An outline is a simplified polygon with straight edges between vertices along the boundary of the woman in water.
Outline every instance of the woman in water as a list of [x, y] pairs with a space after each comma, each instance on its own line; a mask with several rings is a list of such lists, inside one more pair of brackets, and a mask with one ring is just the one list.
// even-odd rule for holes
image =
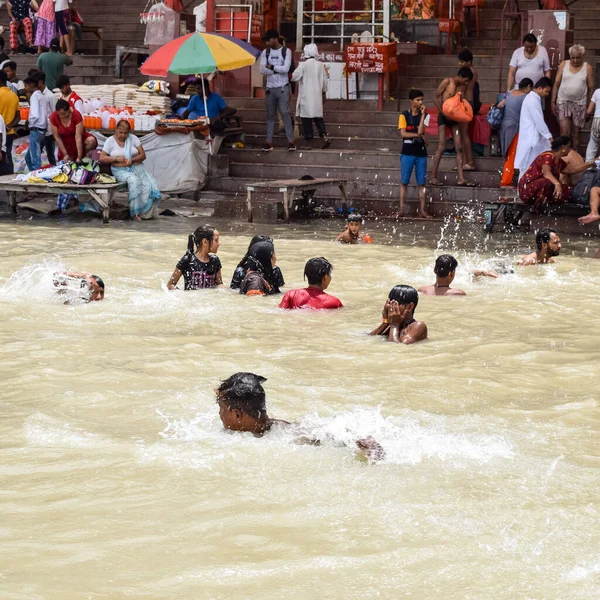
[[262, 241], [251, 246], [243, 266], [246, 271], [246, 274], [240, 286], [240, 294], [249, 295], [269, 295], [281, 292], [275, 280], [273, 269], [276, 263], [275, 249], [272, 243], [267, 241]]
[[[231, 283], [230, 285], [231, 289], [239, 289], [247, 272], [247, 268], [244, 266], [248, 258], [251, 247], [256, 243], [266, 241], [274, 244], [273, 239], [267, 236], [261, 235], [256, 235], [251, 240], [246, 253], [236, 268], [232, 277]], [[273, 275], [277, 287], [283, 287], [285, 284], [280, 268], [277, 266], [273, 266]]]
[[138, 137], [129, 133], [131, 128], [129, 122], [122, 119], [117, 125], [115, 134], [106, 140], [100, 156], [100, 162], [111, 165], [112, 174], [118, 181], [127, 183], [128, 200], [130, 215], [134, 220], [150, 219], [158, 216], [157, 208], [161, 198], [161, 194], [154, 178], [141, 164], [146, 160], [146, 154]]
[[188, 239], [188, 249], [186, 253], [179, 261], [168, 283], [168, 289], [174, 290], [182, 274], [184, 278], [184, 290], [192, 290], [213, 288], [222, 286], [221, 264], [220, 259], [216, 256], [219, 246], [219, 232], [208, 224], [197, 229]]

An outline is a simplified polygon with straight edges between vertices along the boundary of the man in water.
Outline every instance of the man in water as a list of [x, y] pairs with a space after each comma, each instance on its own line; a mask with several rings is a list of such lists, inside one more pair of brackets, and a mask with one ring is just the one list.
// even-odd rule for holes
[[414, 312], [418, 303], [418, 293], [416, 289], [407, 285], [397, 285], [390, 291], [382, 312], [382, 322], [379, 326], [369, 333], [369, 335], [387, 335], [390, 342], [408, 344], [416, 343], [427, 338], [428, 332], [426, 324], [414, 318]]
[[[103, 281], [99, 276], [87, 273], [71, 272], [59, 272], [54, 274], [53, 278], [55, 287], [59, 288], [57, 293], [66, 294], [73, 289], [73, 284], [77, 289], [74, 293], [79, 301], [88, 302], [102, 301], [104, 299], [105, 285]], [[70, 298], [65, 303], [73, 303], [74, 298]]]
[[[216, 391], [220, 419], [225, 429], [238, 432], [249, 432], [260, 438], [275, 426], [291, 427], [293, 425], [285, 420], [272, 419], [268, 416], [266, 408], [266, 394], [262, 385], [267, 379], [249, 372], [238, 372], [223, 381]], [[385, 456], [385, 452], [378, 442], [371, 437], [356, 440], [356, 445], [369, 460], [382, 460]], [[320, 445], [320, 440], [310, 439], [310, 443]]]
[[325, 293], [332, 280], [331, 273], [333, 268], [330, 262], [323, 257], [311, 258], [305, 265], [304, 274], [304, 278], [308, 280], [308, 287], [303, 289], [294, 289], [286, 292], [278, 308], [291, 309], [302, 308], [325, 309], [335, 309], [344, 307], [339, 299], [331, 295]]
[[450, 255], [446, 254], [438, 257], [435, 262], [434, 271], [436, 275], [436, 283], [432, 285], [421, 287], [417, 292], [430, 296], [447, 296], [454, 295], [463, 296], [467, 294], [464, 291], [459, 289], [452, 289], [450, 286], [455, 277], [455, 271], [458, 264], [456, 259]]
[[517, 264], [522, 266], [541, 264], [554, 263], [553, 257], [559, 256], [561, 248], [561, 242], [556, 230], [552, 228], [543, 228], [538, 231], [536, 235], [536, 242], [537, 250], [527, 255], [522, 256]]

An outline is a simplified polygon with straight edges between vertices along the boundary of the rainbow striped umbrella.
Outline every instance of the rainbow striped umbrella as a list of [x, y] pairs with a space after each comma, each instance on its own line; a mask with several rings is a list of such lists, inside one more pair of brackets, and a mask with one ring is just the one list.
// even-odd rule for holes
[[145, 75], [152, 76], [165, 77], [169, 71], [175, 74], [185, 75], [190, 74], [212, 73], [218, 70], [225, 71], [252, 65], [260, 54], [259, 50], [245, 42], [223, 34], [194, 32], [176, 39], [163, 46], [145, 61], [140, 70]]

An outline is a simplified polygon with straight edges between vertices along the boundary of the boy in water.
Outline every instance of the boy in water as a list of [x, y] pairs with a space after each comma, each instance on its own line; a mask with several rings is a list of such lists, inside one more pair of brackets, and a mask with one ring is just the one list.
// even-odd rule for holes
[[446, 127], [450, 129], [455, 146], [456, 156], [456, 166], [458, 174], [457, 186], [474, 186], [464, 179], [463, 166], [463, 152], [461, 138], [458, 123], [445, 116], [443, 112], [443, 106], [444, 102], [458, 93], [463, 92], [474, 76], [470, 68], [463, 67], [458, 70], [457, 76], [445, 78], [440, 84], [435, 95], [434, 103], [439, 110], [438, 119], [439, 134], [438, 147], [433, 161], [432, 174], [430, 185], [437, 186], [441, 186], [444, 184], [438, 180], [438, 171], [440, 162], [445, 149], [446, 137]]
[[[220, 419], [225, 429], [238, 432], [249, 432], [259, 437], [271, 430], [273, 426], [279, 425], [285, 427], [289, 427], [293, 425], [285, 420], [273, 419], [268, 416], [266, 406], [266, 395], [262, 385], [267, 379], [249, 372], [238, 372], [223, 381], [216, 391]], [[382, 460], [385, 456], [385, 452], [378, 442], [371, 437], [356, 440], [356, 446], [371, 460]], [[309, 441], [315, 445], [319, 445], [319, 441], [314, 439]]]
[[396, 343], [412, 344], [427, 338], [428, 332], [426, 323], [414, 319], [414, 312], [418, 303], [418, 293], [415, 288], [405, 285], [396, 285], [390, 292], [383, 309], [382, 316], [382, 322], [379, 326], [369, 333], [369, 335], [388, 335], [388, 341]]
[[[58, 272], [53, 274], [53, 283], [57, 290], [59, 294], [67, 294], [69, 289], [70, 282], [74, 280], [77, 288], [78, 301], [89, 302], [101, 301], [104, 299], [105, 285], [103, 281], [99, 276], [87, 273], [71, 272]], [[65, 302], [70, 303], [75, 300], [72, 297]]]
[[434, 271], [436, 275], [436, 283], [432, 285], [421, 287], [417, 292], [430, 296], [447, 296], [454, 295], [463, 296], [467, 294], [462, 290], [449, 288], [454, 279], [455, 275], [455, 271], [458, 265], [457, 261], [453, 256], [445, 254], [438, 257], [435, 262]]
[[536, 235], [536, 242], [537, 250], [527, 255], [522, 256], [516, 265], [525, 266], [540, 264], [554, 263], [553, 257], [560, 255], [561, 245], [561, 241], [555, 229], [551, 228], [543, 228], [538, 231]]
[[431, 216], [425, 209], [426, 178], [427, 172], [427, 150], [424, 138], [426, 128], [429, 124], [430, 117], [426, 112], [423, 102], [425, 97], [422, 91], [414, 89], [409, 92], [410, 109], [400, 114], [398, 126], [403, 143], [400, 157], [401, 171], [400, 199], [399, 216], [404, 216], [404, 206], [408, 188], [413, 170], [415, 170], [416, 181], [418, 186], [419, 202], [419, 215], [423, 218], [431, 218]]
[[289, 309], [311, 308], [314, 309], [333, 309], [342, 308], [343, 306], [340, 300], [332, 295], [326, 294], [324, 290], [327, 289], [331, 282], [331, 273], [333, 268], [330, 262], [323, 257], [311, 258], [306, 264], [304, 271], [304, 278], [308, 280], [308, 287], [303, 289], [294, 289], [286, 292], [278, 308]]
[[362, 226], [363, 220], [361, 215], [357, 213], [353, 213], [347, 216], [346, 228], [345, 231], [338, 235], [335, 241], [346, 244], [368, 243], [372, 243], [371, 237], [360, 233], [360, 230]]
[[[473, 67], [473, 55], [471, 51], [467, 49], [462, 49], [458, 55], [458, 60], [459, 68], [467, 67], [472, 71], [473, 77], [467, 85], [464, 93], [464, 97], [472, 107], [474, 116], [477, 115], [480, 109], [479, 92], [478, 74], [477, 70]], [[464, 161], [463, 166], [463, 171], [475, 171], [475, 166], [472, 151], [472, 144], [468, 133], [469, 123], [460, 123], [459, 128], [463, 144]]]

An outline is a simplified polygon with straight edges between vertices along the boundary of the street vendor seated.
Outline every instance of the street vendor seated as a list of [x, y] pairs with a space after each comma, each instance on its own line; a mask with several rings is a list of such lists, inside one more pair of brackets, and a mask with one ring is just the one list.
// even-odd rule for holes
[[[201, 79], [198, 84], [199, 90], [190, 100], [187, 107], [181, 115], [181, 119], [197, 119], [206, 116], [206, 112], [210, 121], [211, 131], [216, 132], [222, 131], [227, 127], [226, 120], [231, 117], [236, 113], [236, 108], [228, 107], [222, 96], [210, 90], [210, 85], [207, 80]], [[204, 93], [201, 91], [204, 86]]]

